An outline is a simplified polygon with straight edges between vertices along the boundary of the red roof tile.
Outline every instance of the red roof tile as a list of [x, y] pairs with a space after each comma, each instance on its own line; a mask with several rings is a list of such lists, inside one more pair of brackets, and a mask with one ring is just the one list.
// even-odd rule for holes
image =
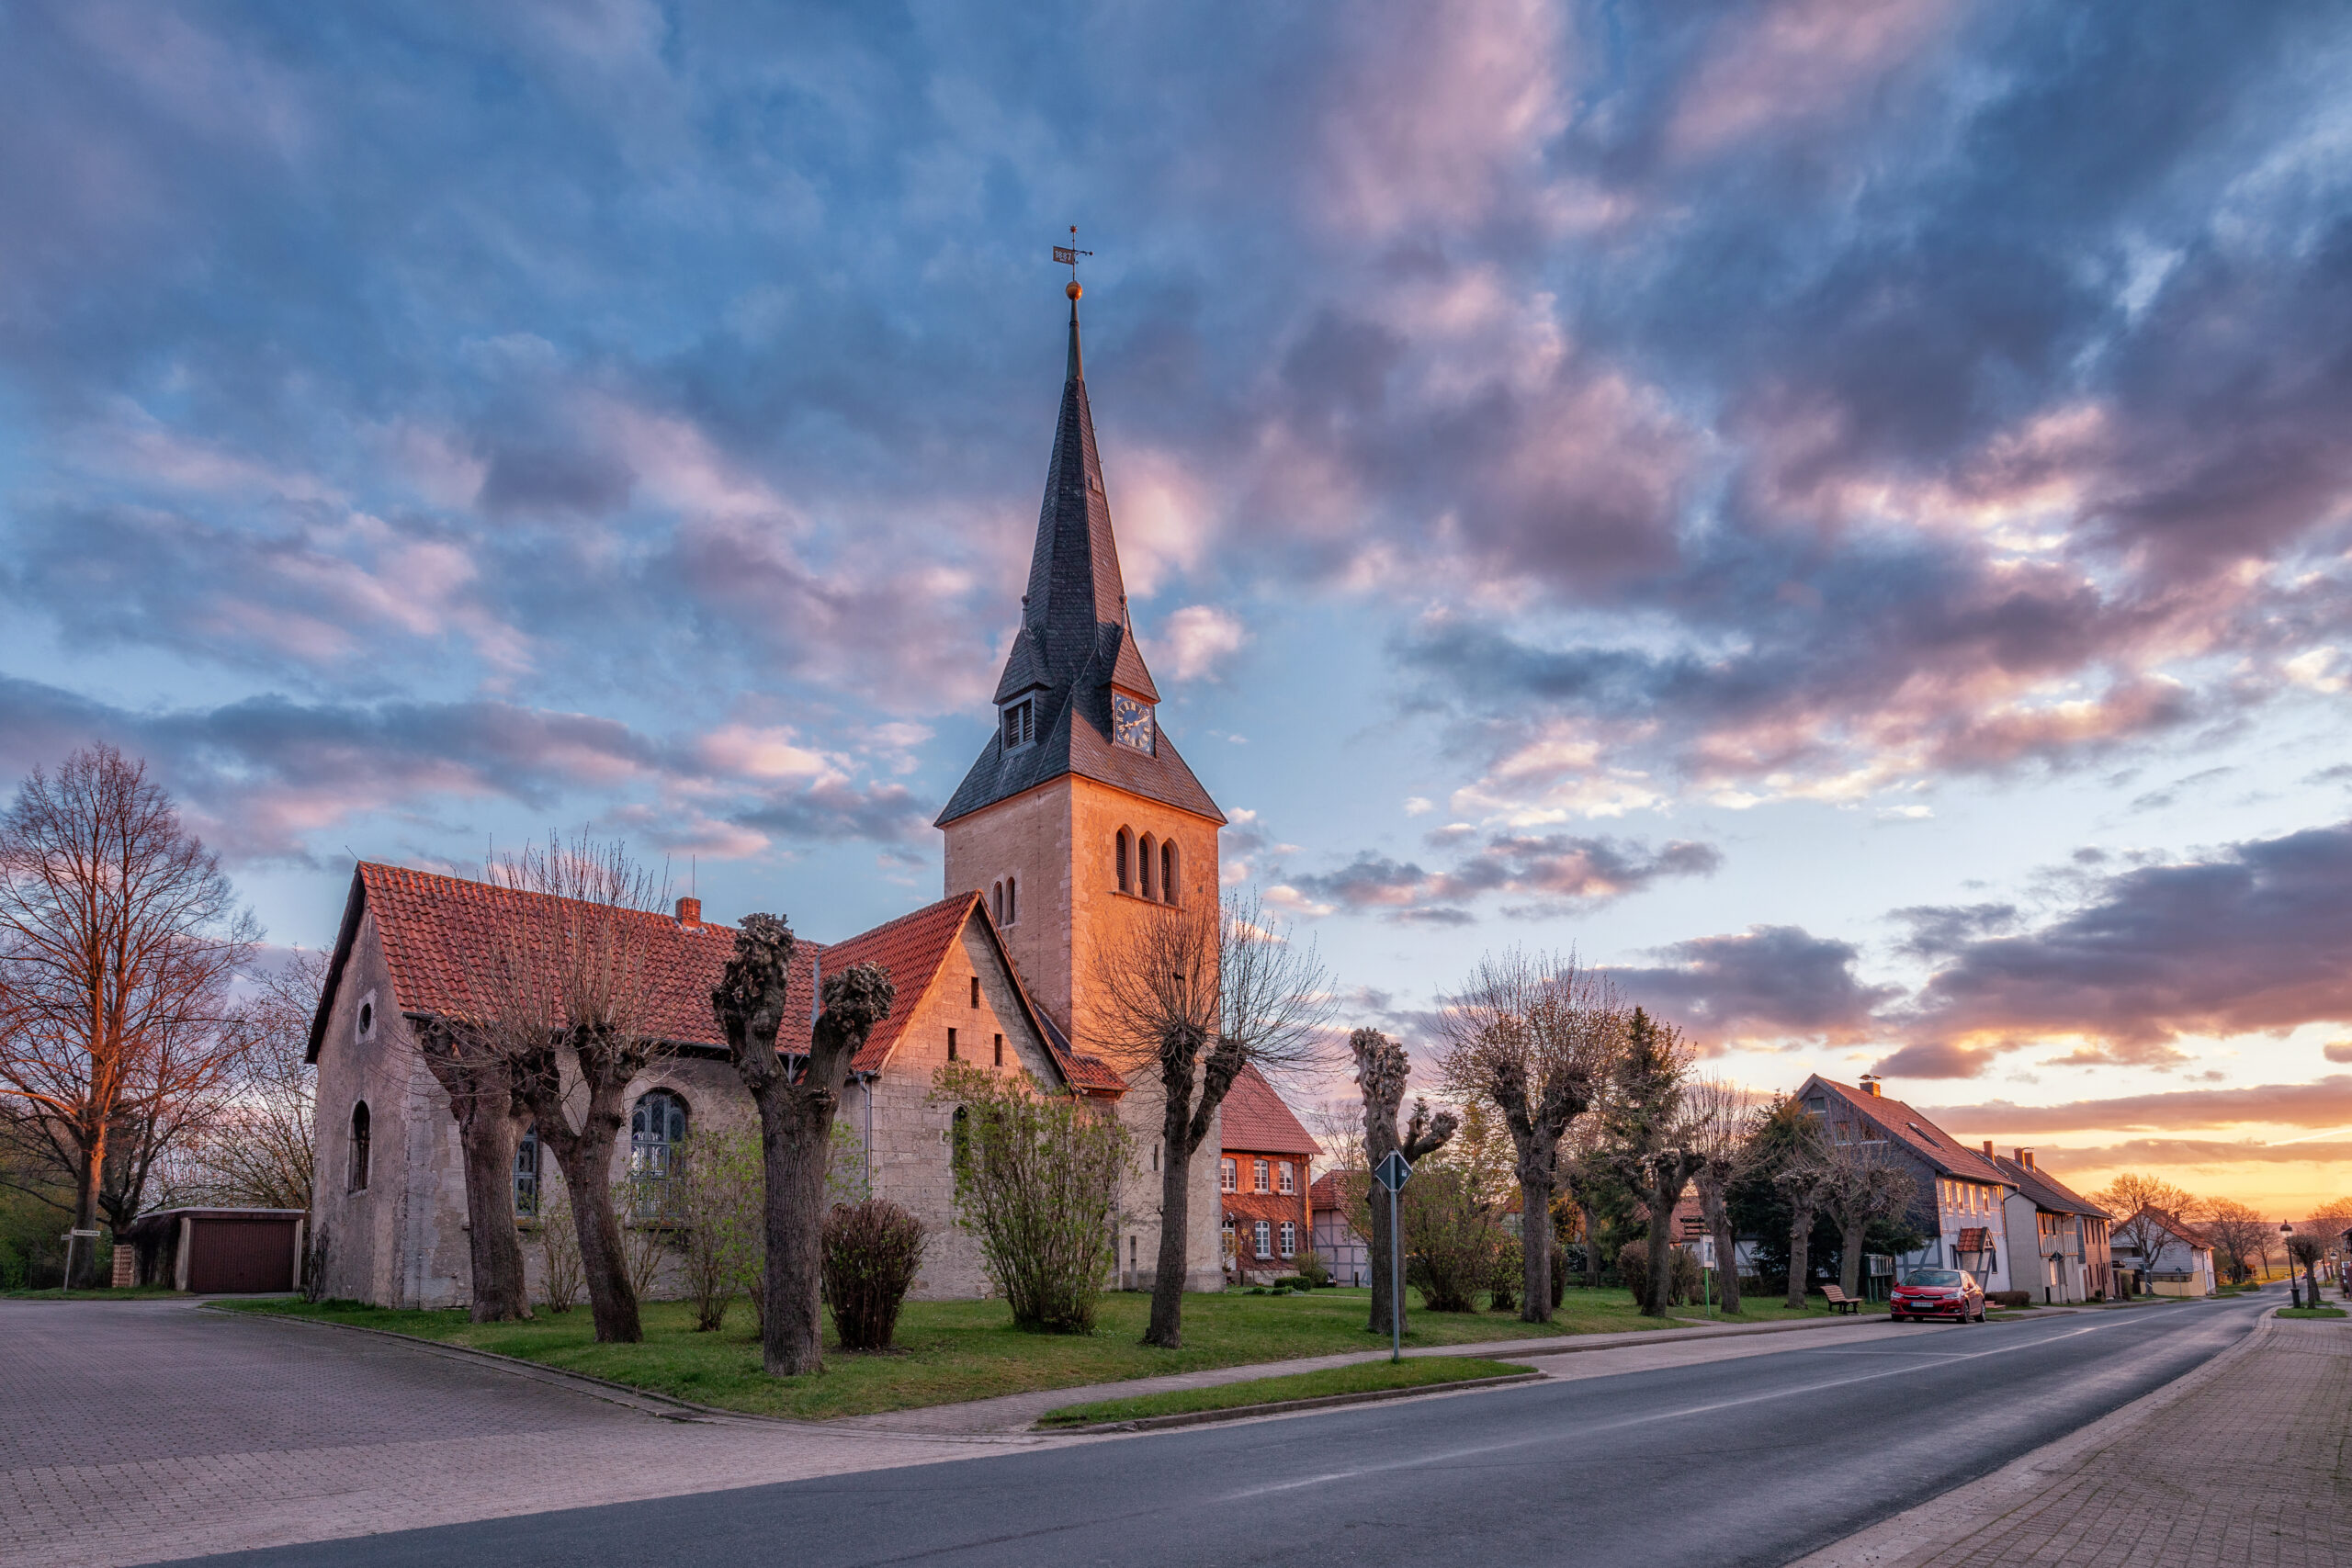
[[1230, 1088], [1221, 1106], [1222, 1146], [1227, 1151], [1315, 1154], [1320, 1147], [1263, 1077], [1253, 1067], [1244, 1067]]
[[1901, 1142], [1942, 1173], [1964, 1179], [2014, 1186], [2009, 1178], [1991, 1160], [1958, 1143], [1905, 1102], [1815, 1077], [1807, 1081], [1821, 1086], [1895, 1140]]

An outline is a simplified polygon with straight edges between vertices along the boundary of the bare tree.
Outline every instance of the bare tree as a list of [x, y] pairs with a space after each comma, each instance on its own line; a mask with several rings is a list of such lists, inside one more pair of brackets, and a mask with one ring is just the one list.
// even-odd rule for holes
[[[248, 959], [258, 933], [251, 914], [238, 908], [217, 857], [184, 829], [167, 794], [147, 779], [143, 765], [104, 744], [72, 753], [53, 777], [35, 769], [0, 823], [0, 1087], [28, 1107], [40, 1141], [74, 1176], [75, 1229], [95, 1229], [113, 1134], [119, 1130], [170, 1118], [175, 1102], [210, 1092], [232, 1067], [243, 1038], [224, 1028], [228, 982]], [[160, 1149], [149, 1149], [118, 1186], [120, 1194], [140, 1189]]]
[[1755, 1095], [1724, 1078], [1702, 1077], [1691, 1083], [1685, 1095], [1693, 1151], [1700, 1160], [1692, 1175], [1703, 1215], [1716, 1249], [1722, 1305], [1726, 1314], [1741, 1311], [1736, 1232], [1728, 1206], [1730, 1188], [1751, 1173], [1766, 1152], [1753, 1132], [1758, 1102]]
[[775, 1048], [789, 998], [789, 969], [797, 940], [783, 919], [753, 913], [739, 928], [734, 953], [710, 998], [733, 1061], [760, 1112], [764, 1187], [764, 1276], [759, 1298], [763, 1364], [771, 1376], [794, 1376], [822, 1370], [821, 1316], [822, 1231], [831, 1129], [855, 1055], [893, 1005], [895, 990], [888, 976], [872, 964], [858, 964], [824, 978], [808, 1056], [797, 1068]]
[[1616, 1180], [1606, 1153], [1604, 1117], [1589, 1114], [1572, 1126], [1555, 1163], [1555, 1180], [1573, 1207], [1583, 1236], [1584, 1282], [1587, 1289], [1599, 1290], [1602, 1269], [1599, 1235], [1599, 1201], [1604, 1188]]
[[2188, 1191], [2159, 1178], [2124, 1171], [2095, 1197], [2098, 1201], [2119, 1216], [2109, 1231], [2112, 1238], [2140, 1254], [2142, 1272], [2154, 1270], [2159, 1254], [2172, 1238], [2174, 1226], [2182, 1223], [2181, 1216], [2197, 1207], [2198, 1200]]
[[1863, 1253], [1869, 1225], [1904, 1214], [1918, 1196], [1917, 1179], [1874, 1145], [1853, 1144], [1835, 1146], [1829, 1157], [1829, 1178], [1822, 1191], [1823, 1205], [1839, 1228], [1841, 1238], [1840, 1288], [1849, 1298], [1860, 1298]]
[[[471, 1322], [500, 1322], [531, 1318], [522, 1243], [515, 1219], [513, 1184], [520, 1139], [530, 1114], [518, 1077], [519, 1059], [537, 1037], [524, 1018], [502, 1012], [494, 1003], [490, 1017], [481, 1021], [422, 1017], [412, 1019], [412, 1032], [419, 1055], [441, 1090], [458, 1134], [467, 1208]], [[576, 1225], [590, 1224], [580, 1205], [567, 1205], [563, 1215]], [[491, 960], [502, 967], [521, 961], [518, 953], [500, 953]], [[492, 996], [507, 998], [509, 987], [492, 985]], [[552, 1151], [556, 1143], [543, 1137], [541, 1145]], [[584, 1258], [584, 1241], [573, 1248]], [[598, 1317], [600, 1339], [605, 1319]]]
[[2197, 1214], [2200, 1229], [2212, 1240], [2232, 1284], [2255, 1277], [2257, 1263], [2266, 1259], [2267, 1243], [2275, 1227], [2250, 1206], [2232, 1199], [2215, 1199], [2205, 1203]]
[[1606, 1082], [1625, 1027], [1622, 1010], [1606, 977], [1580, 970], [1574, 959], [1514, 950], [1483, 958], [1461, 991], [1442, 1003], [1438, 1026], [1440, 1068], [1448, 1089], [1489, 1103], [1500, 1113], [1512, 1143], [1521, 1201], [1522, 1320], [1540, 1323], [1551, 1318], [1552, 1231], [1548, 1223], [1561, 1142], [1570, 1124], [1589, 1109]]
[[312, 1070], [306, 1060], [308, 1037], [327, 968], [324, 953], [298, 949], [285, 964], [258, 975], [255, 991], [239, 1004], [232, 1022], [248, 1042], [222, 1103], [197, 1134], [181, 1183], [207, 1202], [309, 1211], [311, 1206], [314, 1173], [314, 1103]]
[[1827, 1190], [1836, 1172], [1825, 1150], [1817, 1148], [1789, 1156], [1772, 1178], [1775, 1185], [1792, 1207], [1789, 1244], [1790, 1262], [1785, 1303], [1791, 1310], [1804, 1310], [1810, 1271], [1810, 1246], [1813, 1229], [1826, 1202]]
[[[1397, 1122], [1411, 1063], [1400, 1043], [1378, 1030], [1358, 1029], [1349, 1036], [1363, 1111], [1363, 1154], [1369, 1172], [1394, 1152], [1415, 1163], [1447, 1145], [1459, 1122], [1452, 1111], [1431, 1113], [1426, 1102], [1416, 1099], [1408, 1123], [1400, 1134]], [[1370, 1203], [1369, 1259], [1372, 1276], [1370, 1333], [1387, 1334], [1402, 1321], [1403, 1307], [1393, 1290], [1394, 1258], [1397, 1239], [1390, 1227], [1386, 1202], [1374, 1194]]]
[[1098, 947], [1093, 977], [1102, 1004], [1099, 1051], [1132, 1083], [1143, 1079], [1156, 1088], [1161, 1108], [1162, 1185], [1157, 1271], [1145, 1344], [1180, 1348], [1193, 1164], [1233, 1082], [1246, 1066], [1280, 1075], [1313, 1061], [1317, 1033], [1333, 1010], [1323, 968], [1314, 950], [1276, 929], [1255, 897], [1235, 896], [1217, 906], [1146, 907], [1136, 911], [1124, 934]]
[[[503, 1222], [475, 1213], [471, 1233], [513, 1233], [511, 1183], [516, 1101], [528, 1108], [542, 1147], [554, 1156], [564, 1178], [578, 1231], [582, 1272], [599, 1343], [637, 1342], [643, 1337], [611, 1178], [616, 1145], [626, 1122], [628, 1084], [671, 1048], [652, 1022], [661, 957], [651, 937], [667, 887], [629, 857], [624, 845], [579, 838], [565, 845], [551, 836], [548, 844], [493, 862], [488, 880], [518, 897], [473, 957], [472, 990], [484, 1005], [484, 1018], [419, 1030], [419, 1040], [461, 1124], [476, 1133], [468, 1152], [469, 1205], [478, 1179], [486, 1208]], [[494, 1178], [490, 1168], [492, 1152], [503, 1144], [508, 1163]], [[493, 1061], [513, 1075], [501, 1083]]]
[[1610, 1137], [1609, 1151], [1622, 1177], [1637, 1192], [1649, 1213], [1649, 1286], [1642, 1309], [1645, 1315], [1666, 1315], [1670, 1294], [1673, 1211], [1702, 1162], [1687, 1102], [1686, 1079], [1694, 1054], [1679, 1032], [1636, 1007], [1625, 1024], [1623, 1045], [1616, 1060], [1606, 1118]]

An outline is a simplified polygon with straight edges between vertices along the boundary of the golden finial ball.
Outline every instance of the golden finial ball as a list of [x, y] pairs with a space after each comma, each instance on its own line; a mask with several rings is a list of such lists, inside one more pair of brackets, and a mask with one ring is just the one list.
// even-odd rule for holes
[[1074, 302], [1082, 296], [1082, 288], [1079, 282], [1074, 279], [1066, 286], [1066, 296]]

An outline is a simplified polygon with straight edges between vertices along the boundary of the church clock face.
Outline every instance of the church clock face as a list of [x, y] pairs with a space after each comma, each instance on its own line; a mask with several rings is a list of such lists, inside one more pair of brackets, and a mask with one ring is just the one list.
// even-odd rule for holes
[[1114, 722], [1114, 738], [1117, 743], [1148, 753], [1154, 751], [1154, 719], [1152, 707], [1144, 702], [1115, 691], [1113, 694]]

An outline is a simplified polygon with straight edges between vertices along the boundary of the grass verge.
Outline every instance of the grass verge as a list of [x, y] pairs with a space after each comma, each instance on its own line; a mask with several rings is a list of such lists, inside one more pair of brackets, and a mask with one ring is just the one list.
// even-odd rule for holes
[[53, 1287], [46, 1289], [17, 1289], [0, 1291], [0, 1300], [51, 1301], [115, 1301], [175, 1299], [198, 1299], [187, 1292], [178, 1292], [165, 1285], [116, 1289], [78, 1289], [62, 1292]]
[[1218, 1410], [1333, 1395], [1425, 1387], [1527, 1372], [1527, 1367], [1480, 1358], [1431, 1357], [1395, 1362], [1378, 1361], [1302, 1373], [1071, 1405], [1050, 1411], [1036, 1423], [1042, 1428], [1134, 1420], [1144, 1417]]
[[[1186, 1296], [1182, 1349], [1170, 1352], [1140, 1344], [1149, 1298], [1124, 1292], [1103, 1297], [1096, 1332], [1083, 1337], [1033, 1335], [1014, 1329], [1002, 1301], [909, 1303], [899, 1322], [896, 1349], [876, 1354], [842, 1353], [827, 1333], [827, 1367], [820, 1373], [785, 1381], [765, 1376], [748, 1310], [739, 1304], [718, 1333], [695, 1333], [688, 1303], [649, 1303], [643, 1310], [644, 1342], [635, 1345], [597, 1345], [585, 1307], [518, 1324], [471, 1325], [462, 1311], [420, 1312], [291, 1301], [240, 1303], [241, 1310], [346, 1323], [514, 1356], [685, 1400], [754, 1414], [815, 1418], [861, 1415], [1238, 1365], [1379, 1348], [1386, 1342], [1367, 1333], [1368, 1291], [1326, 1290], [1304, 1295], [1253, 1297], [1235, 1292]], [[1623, 1290], [1568, 1291], [1566, 1303], [1549, 1325], [1529, 1325], [1510, 1314], [1409, 1313], [1405, 1344], [1423, 1348], [1600, 1332], [1687, 1326], [1679, 1322], [1642, 1318]]]
[[2323, 1305], [2318, 1307], [2287, 1307], [2278, 1309], [2276, 1314], [2279, 1318], [2301, 1319], [2343, 1319], [2348, 1314], [2341, 1308]]

